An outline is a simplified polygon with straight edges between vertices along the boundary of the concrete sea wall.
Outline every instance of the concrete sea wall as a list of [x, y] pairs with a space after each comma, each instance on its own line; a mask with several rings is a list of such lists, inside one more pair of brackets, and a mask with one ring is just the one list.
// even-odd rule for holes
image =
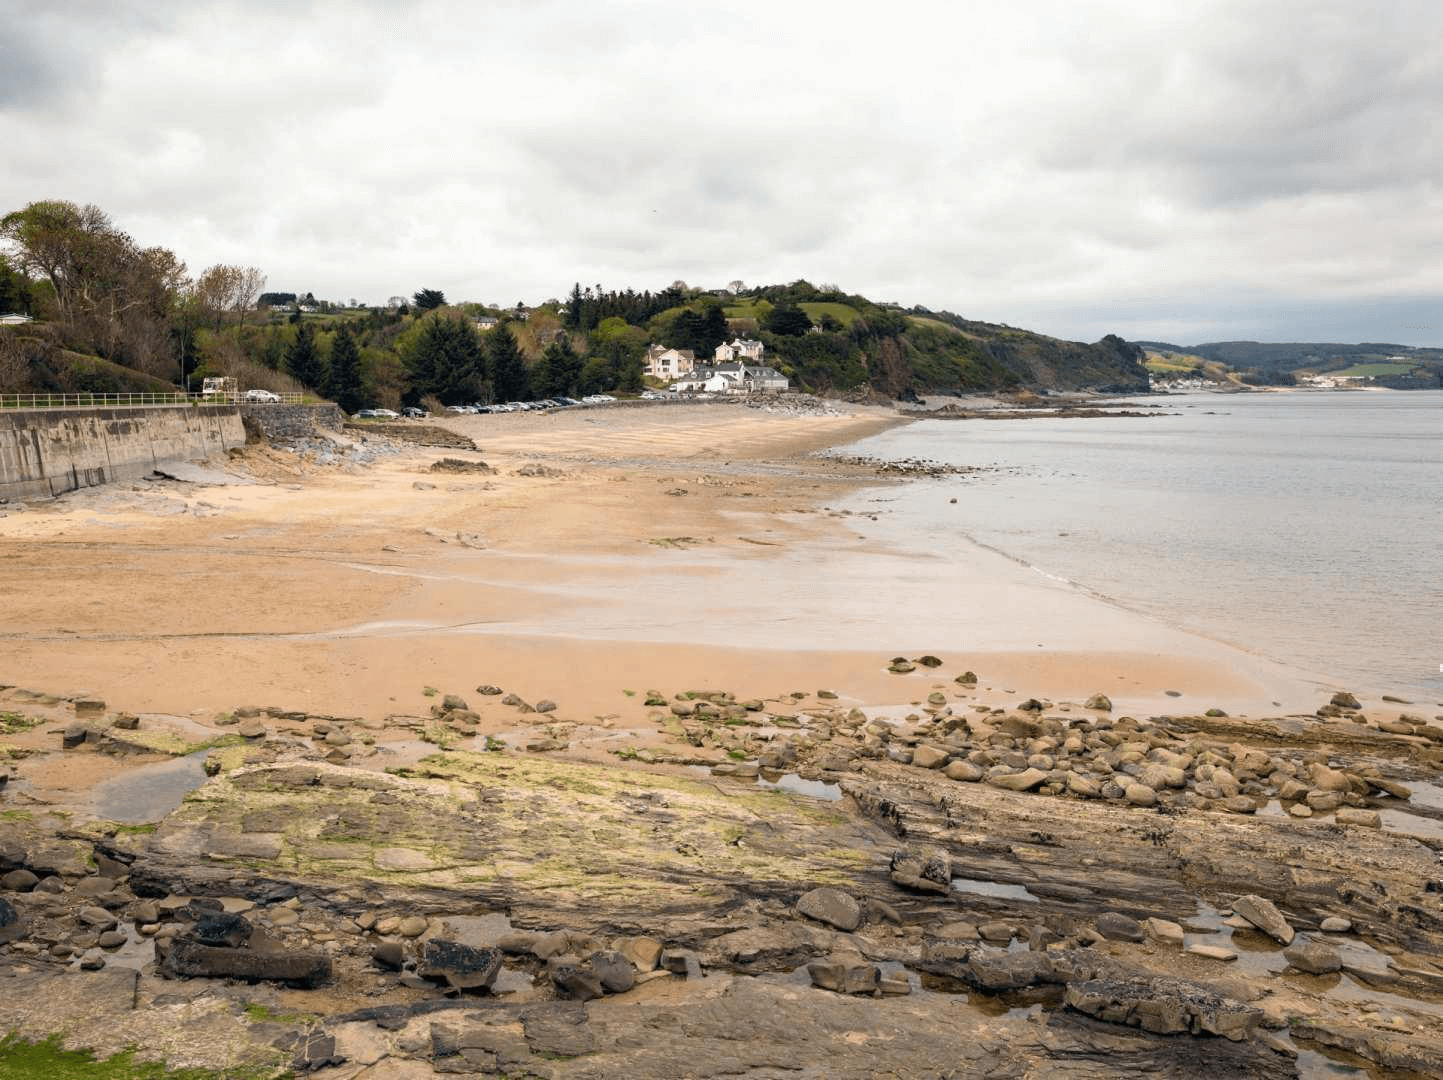
[[244, 444], [245, 436], [239, 409], [233, 406], [150, 406], [0, 411], [0, 499], [46, 498], [79, 488], [148, 475], [160, 463], [204, 458]]

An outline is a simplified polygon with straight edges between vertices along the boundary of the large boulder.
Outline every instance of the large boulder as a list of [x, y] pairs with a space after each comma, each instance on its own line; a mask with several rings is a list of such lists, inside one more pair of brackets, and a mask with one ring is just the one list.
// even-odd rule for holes
[[856, 931], [861, 922], [861, 909], [856, 899], [840, 889], [825, 887], [809, 891], [800, 897], [797, 904], [799, 914], [846, 932]]
[[1294, 938], [1294, 931], [1274, 905], [1265, 898], [1254, 894], [1248, 894], [1238, 898], [1233, 905], [1233, 911], [1257, 928], [1272, 937], [1282, 945], [1290, 945]]
[[880, 976], [879, 969], [859, 954], [849, 953], [840, 953], [808, 964], [807, 969], [814, 985], [834, 992], [846, 994], [871, 994], [878, 988]]
[[293, 950], [275, 953], [204, 945], [194, 941], [176, 941], [169, 949], [159, 969], [162, 974], [175, 977], [231, 978], [248, 982], [273, 981], [313, 988], [331, 977], [331, 960], [324, 954]]
[[1298, 941], [1284, 950], [1284, 956], [1294, 968], [1305, 973], [1319, 975], [1339, 971], [1342, 967], [1342, 959], [1337, 951], [1324, 943], [1312, 941]]
[[890, 862], [890, 875], [893, 882], [903, 888], [913, 891], [946, 895], [950, 893], [951, 883], [951, 865], [950, 854], [941, 849], [907, 847], [895, 851]]
[[1213, 1034], [1234, 1041], [1244, 1040], [1263, 1016], [1261, 1010], [1216, 993], [1204, 985], [1166, 977], [1118, 980], [1104, 979], [1075, 983], [1068, 986], [1065, 998], [1066, 1006], [1104, 1021], [1132, 1026], [1157, 1034]]

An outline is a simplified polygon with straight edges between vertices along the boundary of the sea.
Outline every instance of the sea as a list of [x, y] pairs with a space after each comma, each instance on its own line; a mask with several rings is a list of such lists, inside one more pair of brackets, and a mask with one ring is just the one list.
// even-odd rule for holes
[[[1002, 420], [922, 420], [852, 445], [847, 453], [979, 467], [974, 473], [910, 485], [890, 505], [915, 541], [944, 552], [949, 544], [979, 544], [1117, 605], [1358, 688], [1424, 696], [1429, 706], [1443, 699], [1443, 390], [1152, 395], [1117, 404], [1150, 415]], [[959, 501], [953, 512], [939, 514], [938, 487]]]

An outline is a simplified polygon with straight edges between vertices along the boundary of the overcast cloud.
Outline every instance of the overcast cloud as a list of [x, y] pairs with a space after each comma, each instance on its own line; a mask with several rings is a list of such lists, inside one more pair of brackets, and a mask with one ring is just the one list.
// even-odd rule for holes
[[579, 282], [656, 289], [678, 278], [707, 287], [807, 280], [1088, 341], [1110, 332], [1189, 343], [1237, 338], [1443, 343], [1443, 7], [1432, 0], [1349, 2], [1046, 0], [861, 3], [556, 0], [396, 3], [81, 3], [9, 2], [0, 53], [0, 213], [46, 197], [96, 203], [142, 243], [171, 247], [196, 271], [219, 261], [261, 266], [271, 288], [374, 303], [427, 286], [458, 300], [541, 302]]

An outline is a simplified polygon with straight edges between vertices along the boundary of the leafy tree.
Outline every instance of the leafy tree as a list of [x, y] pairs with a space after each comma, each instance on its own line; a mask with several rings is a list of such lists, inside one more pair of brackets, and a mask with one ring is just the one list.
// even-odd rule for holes
[[293, 292], [262, 292], [257, 301], [259, 305], [269, 307], [282, 307], [296, 302], [298, 296]]
[[424, 313], [443, 306], [447, 303], [443, 291], [426, 288], [422, 288], [413, 295], [414, 305], [417, 311]]
[[302, 324], [299, 328], [294, 342], [286, 354], [285, 362], [287, 371], [306, 387], [316, 390], [323, 388], [327, 381], [327, 367], [324, 359], [316, 348], [313, 327], [309, 324]]
[[812, 328], [812, 321], [803, 309], [791, 302], [780, 302], [775, 305], [766, 320], [766, 329], [772, 333], [781, 336], [793, 336], [803, 334]]
[[331, 346], [327, 395], [347, 413], [353, 413], [364, 406], [366, 401], [362, 385], [359, 350], [349, 328], [344, 324], [338, 328]]
[[32, 310], [32, 292], [29, 281], [24, 274], [12, 268], [4, 255], [0, 253], [0, 313], [30, 314]]
[[504, 322], [488, 333], [487, 346], [487, 356], [489, 372], [496, 400], [504, 402], [525, 400], [530, 396], [528, 373], [515, 336]]

